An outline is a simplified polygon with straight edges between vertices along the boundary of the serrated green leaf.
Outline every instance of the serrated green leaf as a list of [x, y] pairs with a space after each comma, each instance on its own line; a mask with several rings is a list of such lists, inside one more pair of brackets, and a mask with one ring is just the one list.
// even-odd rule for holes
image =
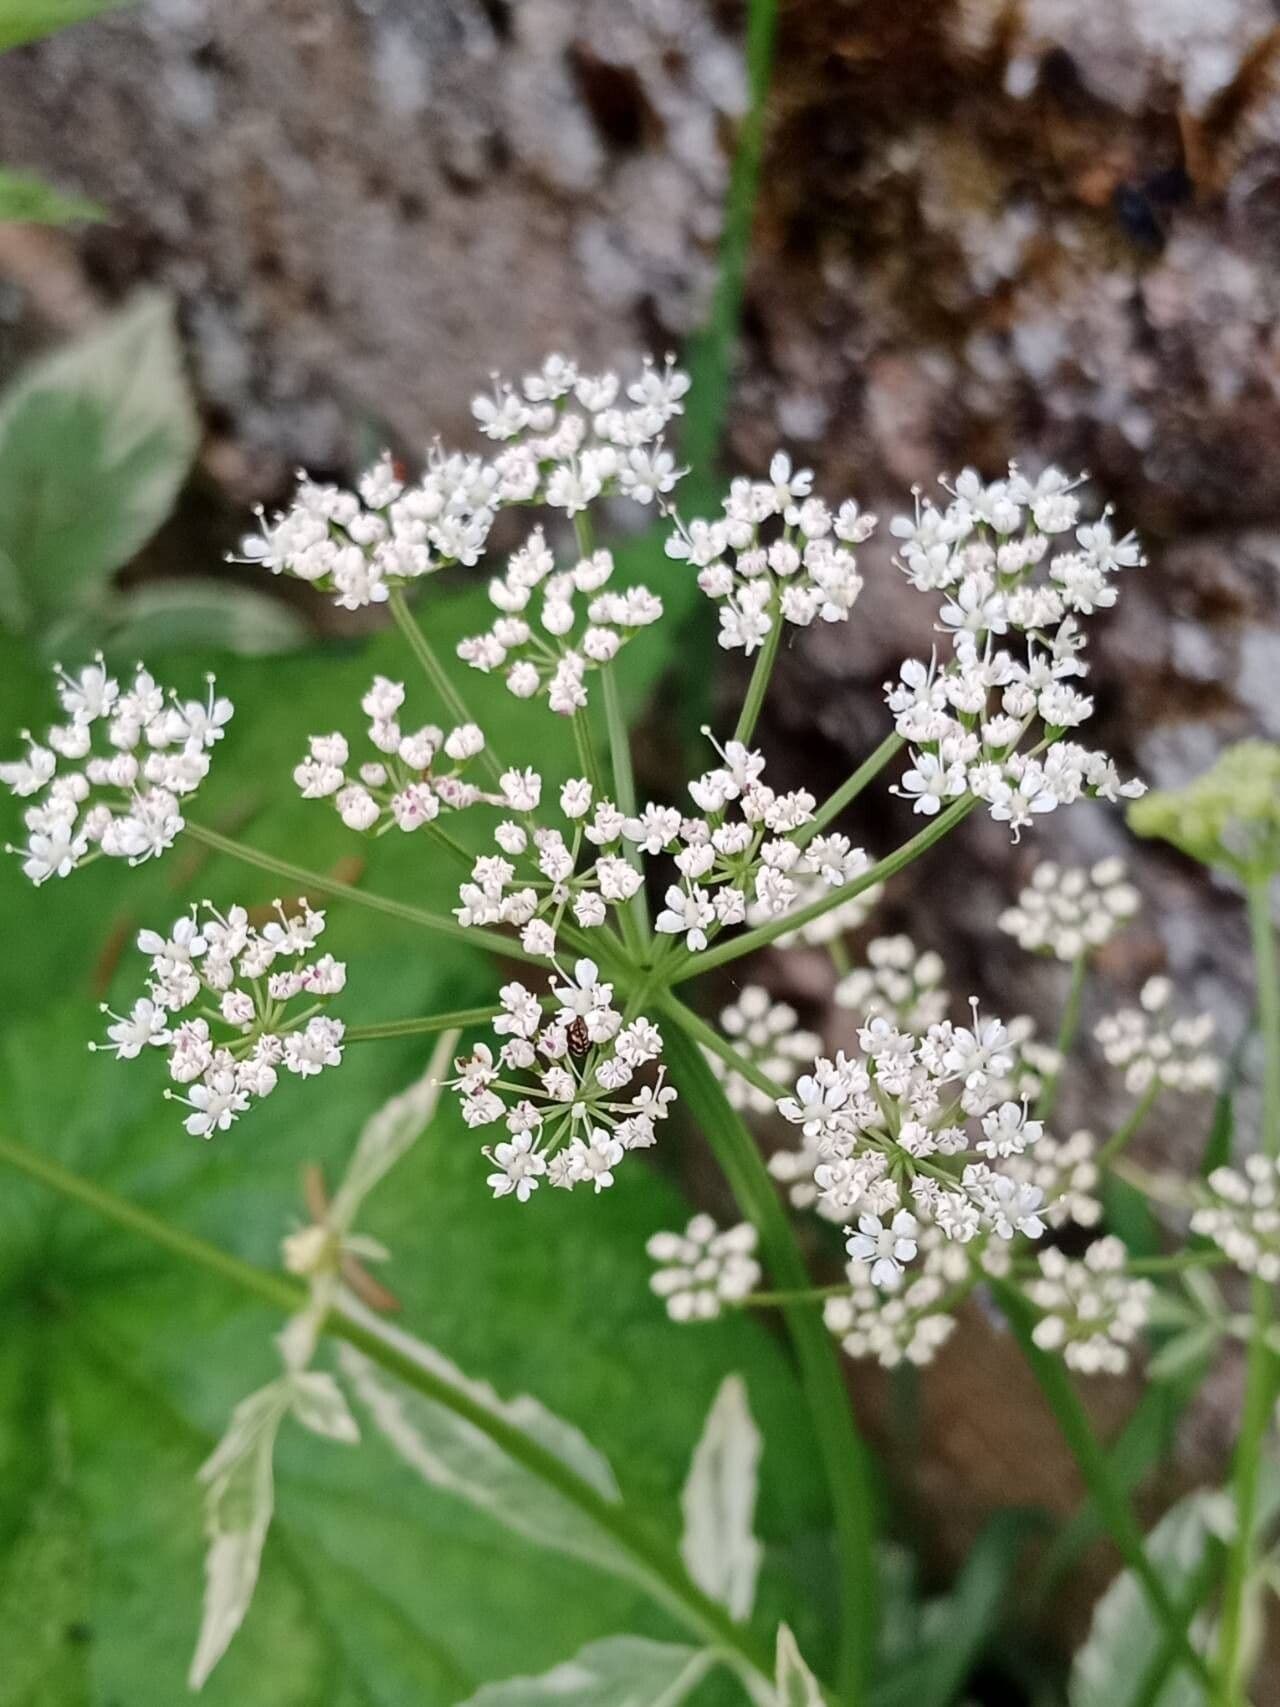
[[682, 1496], [684, 1523], [681, 1552], [690, 1577], [703, 1591], [726, 1607], [733, 1618], [741, 1622], [751, 1614], [762, 1549], [753, 1531], [761, 1439], [750, 1413], [745, 1383], [736, 1375], [724, 1378], [694, 1452]]
[[518, 1677], [482, 1687], [462, 1707], [536, 1707], [553, 1702], [562, 1707], [678, 1707], [716, 1662], [716, 1656], [709, 1651], [630, 1636], [616, 1636], [589, 1645], [572, 1658], [539, 1677]]
[[804, 1659], [790, 1627], [783, 1623], [778, 1629], [776, 1651], [776, 1685], [777, 1707], [823, 1707], [822, 1693], [818, 1681]]
[[[46, 225], [61, 225], [83, 221], [100, 221], [106, 217], [105, 212], [99, 205], [83, 197], [65, 194], [40, 178], [30, 174], [0, 168], [0, 223], [32, 223]], [[3, 29], [4, 7], [0, 2], [0, 29]]]
[[162, 293], [145, 291], [78, 340], [33, 363], [0, 399], [0, 561], [7, 567], [0, 588], [6, 607], [0, 613], [12, 626], [39, 629], [100, 597], [108, 577], [143, 545], [168, 514], [194, 458], [200, 431], [174, 327], [172, 303]]

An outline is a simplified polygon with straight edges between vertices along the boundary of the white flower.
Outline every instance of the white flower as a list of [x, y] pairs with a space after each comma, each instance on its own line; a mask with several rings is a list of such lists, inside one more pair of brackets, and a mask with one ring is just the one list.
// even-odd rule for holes
[[1191, 1217], [1192, 1231], [1212, 1240], [1239, 1269], [1271, 1285], [1280, 1281], [1280, 1161], [1256, 1154], [1246, 1158], [1242, 1171], [1220, 1166], [1209, 1175], [1202, 1204]]
[[654, 922], [655, 931], [665, 934], [685, 934], [686, 948], [695, 952], [707, 947], [707, 929], [715, 922], [716, 914], [706, 891], [697, 885], [691, 885], [687, 891], [675, 884], [666, 891], [664, 908], [659, 912]]
[[904, 1265], [914, 1260], [917, 1254], [918, 1223], [914, 1215], [905, 1210], [898, 1210], [887, 1228], [878, 1216], [868, 1213], [859, 1217], [856, 1232], [851, 1232], [846, 1242], [846, 1249], [853, 1260], [869, 1265], [871, 1284], [885, 1290], [895, 1290], [901, 1282]]
[[1126, 1273], [1127, 1252], [1121, 1240], [1110, 1236], [1091, 1243], [1082, 1261], [1073, 1261], [1053, 1247], [1039, 1255], [1040, 1278], [1026, 1282], [1026, 1295], [1042, 1314], [1031, 1336], [1042, 1350], [1060, 1351], [1068, 1366], [1084, 1374], [1122, 1374], [1127, 1369], [1132, 1348], [1147, 1325], [1153, 1293], [1150, 1283]]
[[601, 982], [596, 964], [584, 958], [575, 963], [572, 977], [553, 985], [550, 1015], [538, 997], [519, 981], [504, 985], [500, 993], [502, 1011], [493, 1023], [498, 1051], [481, 1042], [470, 1057], [458, 1059], [452, 1084], [459, 1094], [464, 1122], [473, 1129], [502, 1122], [516, 1148], [502, 1144], [484, 1152], [497, 1168], [488, 1183], [498, 1196], [514, 1192], [523, 1203], [542, 1177], [563, 1190], [588, 1183], [596, 1194], [614, 1184], [616, 1169], [628, 1151], [654, 1144], [656, 1123], [666, 1118], [675, 1092], [665, 1085], [660, 1066], [652, 1083], [641, 1083], [638, 1074], [661, 1056], [662, 1040], [658, 1027], [640, 1015], [623, 1027], [621, 1012], [612, 1006], [612, 985]]
[[759, 1284], [762, 1272], [754, 1254], [757, 1242], [756, 1228], [747, 1222], [721, 1231], [708, 1215], [696, 1215], [682, 1233], [660, 1232], [652, 1235], [645, 1246], [649, 1255], [659, 1266], [651, 1278], [651, 1289], [664, 1300], [668, 1316], [679, 1322], [711, 1320], [720, 1315], [725, 1304], [741, 1303]]
[[167, 935], [149, 929], [139, 932], [138, 947], [150, 957], [149, 996], [138, 1000], [127, 1017], [111, 1015], [107, 1044], [89, 1046], [113, 1050], [120, 1059], [134, 1059], [147, 1047], [167, 1047], [170, 1081], [188, 1088], [185, 1096], [164, 1093], [187, 1106], [186, 1130], [201, 1138], [226, 1129], [257, 1100], [275, 1090], [279, 1065], [306, 1078], [342, 1061], [343, 1023], [314, 1010], [345, 987], [346, 967], [329, 955], [309, 959], [325, 920], [303, 900], [297, 913], [287, 915], [277, 902], [276, 917], [260, 928], [252, 926], [243, 907], [220, 913], [207, 902], [176, 921]]
[[1065, 962], [1103, 945], [1139, 908], [1139, 895], [1127, 879], [1124, 863], [1115, 858], [1102, 861], [1089, 868], [1061, 868], [1052, 861], [1041, 862], [1033, 871], [1030, 883], [1021, 891], [1016, 905], [1000, 915], [999, 926], [1029, 951], [1050, 953]]
[[831, 512], [821, 500], [811, 497], [812, 472], [793, 471], [787, 454], [779, 451], [772, 459], [767, 482], [734, 481], [720, 520], [676, 522], [677, 531], [666, 543], [667, 554], [697, 568], [699, 589], [719, 604], [720, 646], [751, 653], [763, 643], [778, 619], [804, 627], [816, 620], [835, 622], [847, 619], [863, 585], [850, 546], [868, 537], [876, 518], [858, 516], [856, 506], [846, 502], [834, 527]]
[[221, 737], [233, 710], [228, 699], [215, 697], [211, 676], [206, 701], [181, 701], [160, 687], [140, 664], [126, 690], [107, 674], [101, 660], [72, 677], [55, 665], [58, 695], [70, 722], [49, 728], [44, 745], [26, 735], [26, 757], [0, 767], [0, 781], [29, 804], [23, 812], [26, 844], [7, 849], [22, 858], [24, 874], [37, 885], [54, 876], [63, 877], [99, 854], [136, 864], [168, 850], [184, 827], [181, 800], [196, 791], [209, 771], [209, 750]]
[[1110, 1065], [1123, 1068], [1125, 1088], [1138, 1095], [1154, 1085], [1187, 1093], [1214, 1091], [1219, 1081], [1219, 1063], [1206, 1047], [1215, 1033], [1214, 1019], [1209, 1013], [1175, 1019], [1169, 1014], [1174, 988], [1167, 978], [1150, 978], [1142, 988], [1138, 1007], [1128, 1007], [1098, 1021], [1093, 1033]]

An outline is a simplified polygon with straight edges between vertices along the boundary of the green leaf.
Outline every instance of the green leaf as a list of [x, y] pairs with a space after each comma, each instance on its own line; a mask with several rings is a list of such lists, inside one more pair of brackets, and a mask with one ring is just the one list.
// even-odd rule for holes
[[[21, 1627], [31, 1608], [22, 1568], [54, 1494], [76, 1519], [63, 1559], [93, 1558], [92, 1576], [67, 1581], [57, 1626], [89, 1629], [82, 1707], [134, 1700], [180, 1701], [197, 1629], [203, 1549], [196, 1473], [245, 1388], [275, 1375], [277, 1317], [8, 1176], [0, 1184], [0, 1630]], [[501, 1216], [485, 1190], [476, 1142], [451, 1107], [397, 1163], [396, 1184], [367, 1198], [361, 1222], [394, 1253], [386, 1278], [403, 1302], [402, 1317], [505, 1391], [536, 1389], [566, 1455], [597, 1441], [620, 1470], [624, 1490], [673, 1541], [678, 1531], [678, 1475], [725, 1370], [748, 1370], [756, 1413], [789, 1446], [763, 1480], [764, 1536], [775, 1552], [820, 1525], [823, 1509], [793, 1379], [768, 1335], [740, 1318], [691, 1334], [669, 1323], [646, 1295], [645, 1236], [688, 1213], [667, 1185], [640, 1170], [592, 1205], [548, 1195], [529, 1215]], [[286, 1427], [275, 1450], [275, 1507], [251, 1610], [203, 1693], [213, 1707], [267, 1699], [275, 1706], [446, 1707], [490, 1678], [537, 1670], [620, 1628], [661, 1639], [676, 1631], [632, 1585], [527, 1543], [410, 1472], [372, 1427], [359, 1447], [342, 1450]], [[269, 1263], [296, 1214], [299, 1165], [317, 1159], [336, 1178], [366, 1114], [424, 1060], [413, 1042], [355, 1048], [319, 1099], [313, 1085], [281, 1087], [265, 1121], [218, 1146], [191, 1143], [160, 1099], [158, 1074], [83, 1053], [92, 1008], [79, 1003], [58, 1021], [11, 1031], [0, 1070], [0, 1129], [16, 1132], [153, 1209], [258, 1262]], [[400, 950], [352, 959], [352, 986], [407, 1007], [432, 1003], [430, 976]], [[36, 1643], [41, 1677], [59, 1679], [64, 1644]], [[799, 1613], [775, 1564], [766, 1570], [770, 1603]], [[70, 1687], [50, 1685], [49, 1707], [81, 1707]], [[43, 1446], [60, 1428], [66, 1437], [61, 1470]]]
[[[1165, 1647], [1164, 1634], [1152, 1616], [1143, 1589], [1130, 1571], [1118, 1576], [1097, 1604], [1088, 1638], [1075, 1657], [1069, 1685], [1070, 1707], [1131, 1707], [1144, 1678]], [[1200, 1492], [1182, 1500], [1167, 1513], [1148, 1538], [1148, 1554], [1176, 1604], [1183, 1599], [1196, 1576], [1212, 1539], [1208, 1520], [1212, 1503], [1222, 1496]], [[1172, 1670], [1164, 1687], [1150, 1699], [1150, 1707], [1202, 1707], [1204, 1692], [1184, 1669]]]
[[16, 627], [42, 627], [99, 599], [108, 577], [146, 542], [169, 512], [194, 458], [200, 430], [183, 367], [169, 298], [145, 291], [80, 339], [33, 363], [0, 400], [0, 615]]
[[689, 1576], [711, 1597], [726, 1606], [734, 1620], [746, 1620], [752, 1609], [762, 1550], [753, 1530], [761, 1440], [749, 1410], [745, 1383], [737, 1375], [724, 1378], [694, 1452], [682, 1497], [684, 1528], [681, 1551]]
[[913, 1650], [871, 1692], [872, 1707], [947, 1707], [959, 1697], [976, 1662], [996, 1632], [1009, 1603], [1011, 1581], [1034, 1523], [1028, 1514], [1010, 1510], [994, 1517], [978, 1536], [948, 1594], [928, 1604]]
[[778, 1707], [823, 1707], [822, 1692], [819, 1683], [802, 1656], [790, 1627], [784, 1623], [778, 1629], [776, 1655], [776, 1691]]
[[1201, 1324], [1171, 1338], [1153, 1355], [1148, 1364], [1148, 1378], [1156, 1382], [1169, 1382], [1201, 1368], [1212, 1354], [1222, 1336], [1222, 1328], [1218, 1322]]
[[[192, 577], [176, 581], [154, 580], [115, 595], [91, 642], [125, 656], [140, 655], [150, 663], [172, 653], [213, 648], [248, 657], [271, 656], [301, 648], [311, 636], [307, 624], [294, 609], [277, 598], [226, 578]], [[71, 649], [59, 638], [61, 651]]]
[[552, 1702], [561, 1707], [678, 1707], [717, 1660], [710, 1651], [631, 1636], [617, 1636], [587, 1645], [574, 1657], [539, 1677], [518, 1677], [482, 1687], [463, 1707], [535, 1707]]
[[[65, 194], [36, 176], [0, 168], [0, 223], [32, 223], [46, 225], [62, 225], [79, 221], [102, 221], [106, 216], [104, 210], [97, 204], [83, 197]], [[0, 30], [3, 26], [4, 12], [0, 4]]]
[[15, 47], [54, 33], [76, 23], [127, 4], [129, 0], [0, 0], [0, 53]]
[[274, 1504], [273, 1462], [277, 1432], [289, 1408], [288, 1382], [279, 1379], [249, 1396], [236, 1407], [226, 1434], [199, 1473], [206, 1486], [205, 1519], [209, 1547], [205, 1565], [206, 1581], [203, 1616], [188, 1680], [192, 1690], [201, 1689], [242, 1623], [251, 1603]]
[[[458, 1497], [524, 1538], [626, 1577], [632, 1573], [632, 1561], [590, 1518], [507, 1454], [486, 1435], [454, 1411], [390, 1379], [355, 1349], [344, 1345], [340, 1354], [341, 1368], [378, 1429], [400, 1458], [429, 1484]], [[469, 1380], [447, 1357], [398, 1330], [390, 1330], [394, 1347], [438, 1379], [530, 1435], [592, 1485], [613, 1504], [621, 1499], [610, 1467], [585, 1437], [528, 1396], [502, 1402], [489, 1385]]]

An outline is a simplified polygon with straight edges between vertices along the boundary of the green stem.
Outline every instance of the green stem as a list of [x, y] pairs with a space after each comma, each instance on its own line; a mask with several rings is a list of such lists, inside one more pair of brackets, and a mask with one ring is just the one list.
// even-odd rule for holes
[[[720, 1649], [765, 1684], [773, 1675], [769, 1656], [714, 1602], [693, 1584], [675, 1553], [622, 1505], [609, 1500], [536, 1440], [417, 1361], [382, 1331], [375, 1318], [363, 1311], [357, 1319], [339, 1305], [326, 1317], [324, 1332], [354, 1347], [395, 1378], [459, 1416], [490, 1439], [503, 1452], [585, 1514], [627, 1554], [652, 1597], [701, 1640]], [[301, 1285], [245, 1262], [22, 1145], [0, 1138], [0, 1159], [40, 1183], [274, 1308], [293, 1315], [308, 1306], [309, 1294]]]
[[828, 1298], [848, 1295], [851, 1288], [846, 1284], [788, 1290], [753, 1292], [742, 1300], [743, 1307], [785, 1307], [793, 1305], [820, 1303]]
[[771, 618], [771, 627], [757, 656], [733, 738], [748, 746], [755, 730], [778, 653], [783, 624], [781, 612], [775, 605]]
[[[847, 1707], [860, 1707], [870, 1686], [878, 1621], [873, 1482], [869, 1455], [857, 1429], [835, 1346], [818, 1315], [807, 1304], [791, 1303], [784, 1310], [829, 1487], [836, 1532], [842, 1622], [837, 1694]], [[809, 1278], [791, 1227], [755, 1141], [726, 1098], [703, 1055], [697, 1026], [689, 1026], [687, 1009], [668, 995], [659, 1006], [670, 1022], [665, 1050], [674, 1079], [692, 1116], [707, 1137], [742, 1212], [759, 1231], [762, 1255], [781, 1291], [809, 1291]]]
[[814, 818], [800, 833], [796, 839], [804, 845], [840, 815], [845, 809], [889, 763], [906, 744], [903, 737], [895, 732], [887, 736], [860, 767], [838, 788], [818, 810]]
[[[1277, 1389], [1277, 1359], [1267, 1340], [1276, 1305], [1271, 1284], [1256, 1279], [1251, 1286], [1252, 1333], [1248, 1355], [1245, 1393], [1233, 1469], [1233, 1489], [1237, 1523], [1226, 1566], [1217, 1653], [1216, 1707], [1239, 1707], [1245, 1697], [1243, 1644], [1249, 1583], [1255, 1562], [1257, 1515], [1262, 1453]], [[1264, 1154], [1273, 1158], [1280, 1154], [1280, 980], [1270, 906], [1270, 876], [1263, 873], [1248, 882], [1247, 900], [1258, 995], [1259, 1028], [1263, 1039], [1264, 1065], [1261, 1145]]]
[[1070, 982], [1055, 1043], [1058, 1065], [1046, 1080], [1033, 1110], [1034, 1118], [1044, 1121], [1049, 1119], [1055, 1106], [1064, 1063], [1074, 1043], [1079, 1027], [1082, 1000], [1088, 967], [1087, 954], [1082, 951], [1072, 963]]
[[411, 1017], [366, 1025], [346, 1027], [343, 1043], [379, 1041], [410, 1036], [433, 1035], [453, 1029], [462, 1030], [491, 1021], [503, 1011], [500, 1006], [490, 1005], [425, 1016]]
[[675, 963], [670, 970], [670, 982], [675, 984], [751, 953], [790, 933], [901, 871], [949, 833], [978, 804], [974, 798], [966, 797], [956, 801], [907, 842], [856, 878], [807, 905], [733, 939]]
[[1121, 1154], [1140, 1129], [1155, 1102], [1161, 1088], [1157, 1078], [1141, 1095], [1125, 1121], [1097, 1152], [1095, 1162], [1099, 1172]]
[[595, 799], [605, 796], [603, 781], [585, 708], [580, 708], [573, 713], [572, 722], [579, 760], [584, 776], [591, 786]]
[[[636, 816], [637, 802], [629, 734], [621, 701], [616, 670], [607, 664], [600, 672], [616, 804], [626, 816]], [[650, 921], [646, 890], [643, 883], [629, 904], [638, 944], [646, 944], [650, 939]], [[643, 863], [638, 849], [629, 841], [625, 843], [625, 855], [636, 871], [643, 876]]]
[[[457, 724], [472, 724], [476, 721], [411, 611], [402, 588], [391, 589], [388, 608], [428, 680]], [[481, 755], [482, 762], [495, 780], [501, 775], [503, 767], [497, 756], [486, 746]]]
[[485, 948], [505, 958], [531, 961], [535, 959], [514, 939], [477, 927], [465, 927], [447, 915], [437, 913], [364, 890], [341, 879], [307, 870], [244, 844], [188, 819], [184, 833], [214, 851], [220, 852], [289, 882], [299, 894], [332, 896], [471, 945]]
[[736, 1049], [702, 1018], [671, 995], [664, 1003], [680, 1025], [706, 1049], [723, 1061], [735, 1073], [761, 1091], [774, 1103], [788, 1094], [786, 1089], [766, 1074]]
[[1208, 1668], [1202, 1656], [1192, 1647], [1185, 1624], [1147, 1554], [1142, 1531], [1061, 1359], [1037, 1347], [1032, 1336], [1037, 1314], [1016, 1286], [1005, 1280], [991, 1279], [990, 1286], [1068, 1446], [1100, 1514], [1124, 1560], [1141, 1585], [1151, 1607], [1175, 1647], [1178, 1658], [1206, 1688], [1212, 1684]]

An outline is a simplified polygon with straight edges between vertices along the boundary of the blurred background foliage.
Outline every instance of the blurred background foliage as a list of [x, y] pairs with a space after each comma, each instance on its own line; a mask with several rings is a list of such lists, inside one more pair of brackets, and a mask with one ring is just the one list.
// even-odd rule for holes
[[[1154, 545], [1148, 589], [1105, 650], [1098, 692], [1115, 746], [1160, 780], [1177, 782], [1231, 736], [1276, 724], [1280, 304], [1273, 281], [1280, 125], [1271, 79], [1277, 36], [1268, 5], [1061, 7], [1049, 3], [785, 4], [771, 104], [752, 108], [767, 66], [773, 7], [667, 0], [624, 6], [557, 0], [377, 0], [298, 7], [163, 0], [121, 9], [84, 0], [0, 0], [0, 729], [48, 721], [50, 661], [140, 656], [185, 688], [214, 668], [237, 713], [199, 803], [203, 821], [322, 871], [448, 905], [450, 881], [405, 838], [358, 845], [287, 780], [306, 740], [381, 672], [406, 673], [395, 639], [222, 562], [255, 503], [280, 500], [295, 462], [344, 476], [385, 442], [415, 461], [432, 430], [459, 439], [475, 384], [559, 346], [601, 361], [679, 344], [701, 376], [684, 442], [701, 502], [730, 396], [733, 461], [757, 467], [778, 440], [794, 443], [832, 492], [897, 502], [910, 482], [971, 458], [990, 471], [1012, 452], [1089, 462]], [[268, 1316], [8, 1177], [0, 1197], [0, 1707], [164, 1707], [180, 1698], [198, 1612], [202, 1545], [194, 1476], [234, 1402], [272, 1363]], [[408, 1323], [501, 1391], [529, 1390], [584, 1429], [672, 1533], [687, 1453], [723, 1373], [743, 1370], [764, 1438], [765, 1615], [786, 1617], [816, 1665], [828, 1659], [830, 1572], [807, 1424], [786, 1359], [764, 1326], [735, 1320], [685, 1334], [668, 1324], [646, 1294], [643, 1239], [719, 1189], [678, 1147], [589, 1207], [557, 1200], [499, 1222], [481, 1188], [473, 1142], [450, 1116], [370, 1207]], [[334, 1454], [294, 1432], [281, 1443], [278, 1513], [253, 1614], [206, 1694], [213, 1703], [450, 1703], [487, 1677], [541, 1669], [595, 1636], [661, 1625], [627, 1590], [516, 1544], [405, 1476], [376, 1445]], [[229, 1143], [193, 1145], [141, 1073], [86, 1054], [98, 1004], [133, 990], [132, 935], [200, 896], [267, 903], [271, 881], [184, 853], [122, 877], [99, 866], [34, 894], [4, 861], [1, 1127], [247, 1258], [273, 1265], [309, 1160], [336, 1170], [367, 1110], [411, 1076], [425, 1050], [401, 1043], [356, 1049], [322, 1100], [292, 1085]], [[883, 1450], [891, 1534], [880, 1707], [1062, 1700], [1064, 1641], [1078, 1639], [1112, 1562], [1078, 1557], [1094, 1531], [1086, 1512], [1058, 1533], [1032, 1620], [1015, 1597], [1033, 1530], [1002, 1507], [1077, 1512], [1080, 1496], [1008, 1351], [979, 1319], [923, 1395], [909, 1382], [857, 1381]], [[885, 665], [922, 641], [897, 601], [869, 584], [866, 622], [795, 648], [764, 736], [785, 778], [837, 780], [879, 735]], [[1167, 963], [1221, 1016], [1250, 1103], [1249, 1011], [1235, 908], [1186, 863], [1158, 851], [1141, 868], [1161, 921], [1108, 969], [1120, 987]], [[947, 952], [957, 979], [1048, 1016], [1057, 993], [984, 943], [1020, 868], [976, 823], [964, 854], [894, 891], [878, 928], [906, 926]], [[1133, 1394], [1098, 1399], [1127, 1476], [1158, 1508], [1217, 1469], [1230, 1439], [1236, 1387], [1202, 1393], [1196, 1359], [1170, 1364], [1127, 1425]], [[656, 788], [715, 702], [710, 629], [651, 539], [626, 549], [678, 616], [627, 651], [632, 708], [661, 693], [639, 752]], [[334, 908], [328, 945], [351, 962], [345, 1015], [357, 1024], [478, 999], [477, 964], [464, 952]], [[1139, 1665], [1155, 1637], [1119, 1584], [1094, 1632]], [[774, 971], [809, 1018], [829, 1019], [827, 971], [802, 953]], [[1171, 1571], [1193, 1571], [1210, 1538], [1197, 1508], [1178, 1505], [1166, 1535]], [[478, 590], [459, 585], [431, 602], [440, 651], [477, 626]], [[515, 701], [468, 686], [505, 753], [534, 758]], [[1100, 1691], [1082, 1656], [1071, 1707], [1119, 1707], [1135, 1678]], [[1118, 827], [1080, 813], [1081, 858], [1123, 845]], [[1067, 1095], [1072, 1118], [1106, 1118], [1096, 1084]], [[1156, 1138], [1198, 1161], [1206, 1125]], [[897, 822], [881, 805], [859, 827], [874, 848]], [[572, 755], [538, 747], [542, 768], [567, 774]]]

